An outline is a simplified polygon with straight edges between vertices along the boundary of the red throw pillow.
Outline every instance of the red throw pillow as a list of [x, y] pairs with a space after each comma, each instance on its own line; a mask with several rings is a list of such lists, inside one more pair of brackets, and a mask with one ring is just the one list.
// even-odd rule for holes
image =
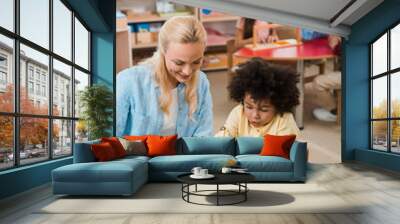
[[292, 145], [296, 138], [296, 135], [292, 135], [278, 136], [266, 134], [264, 137], [264, 144], [262, 149], [260, 153], [260, 155], [265, 156], [278, 156], [283, 157], [289, 159], [290, 157], [290, 149]]
[[97, 161], [107, 161], [112, 160], [117, 158], [117, 157], [114, 150], [112, 146], [109, 142], [104, 142], [97, 144], [93, 144], [91, 145], [91, 149]]
[[114, 137], [103, 137], [101, 140], [101, 142], [106, 142], [110, 143], [114, 151], [117, 158], [125, 157], [126, 155], [126, 151], [123, 146], [120, 142], [118, 138]]
[[153, 135], [155, 136], [148, 136], [146, 141], [148, 149], [148, 156], [155, 157], [153, 156], [170, 155], [175, 155], [176, 153], [176, 145], [177, 135], [169, 136], [157, 136]]

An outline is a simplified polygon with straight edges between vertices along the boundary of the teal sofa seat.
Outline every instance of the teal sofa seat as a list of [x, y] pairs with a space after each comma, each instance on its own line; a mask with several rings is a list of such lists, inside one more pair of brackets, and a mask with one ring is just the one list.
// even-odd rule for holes
[[149, 177], [150, 181], [176, 181], [176, 178], [178, 175], [190, 172], [193, 167], [200, 167], [207, 168], [211, 172], [216, 172], [220, 171], [222, 167], [226, 164], [228, 160], [235, 160], [235, 157], [230, 155], [214, 154], [209, 154], [205, 155], [184, 155], [162, 156], [155, 157], [149, 160]]
[[105, 162], [96, 162], [90, 146], [100, 141], [94, 141], [74, 144], [74, 163], [66, 166], [60, 167], [52, 171], [53, 185], [53, 194], [83, 195], [132, 195], [143, 185], [149, 181], [157, 182], [164, 181], [176, 181], [177, 176], [184, 173], [190, 172], [192, 168], [197, 166], [209, 169], [210, 172], [219, 172], [222, 167], [226, 165], [228, 160], [236, 160], [241, 167], [246, 169], [256, 177], [256, 181], [267, 182], [283, 181], [288, 182], [302, 182], [306, 181], [307, 157], [307, 144], [302, 142], [294, 142], [291, 148], [289, 159], [273, 156], [259, 156], [260, 151], [263, 145], [263, 138], [255, 137], [241, 137], [237, 138], [223, 137], [186, 137], [178, 139], [176, 146], [177, 155], [158, 156], [152, 158], [145, 156], [128, 156], [121, 159]]
[[236, 158], [240, 167], [245, 168], [247, 168], [249, 172], [292, 172], [293, 170], [293, 163], [289, 160], [285, 158], [281, 157], [273, 156], [248, 155], [237, 155]]

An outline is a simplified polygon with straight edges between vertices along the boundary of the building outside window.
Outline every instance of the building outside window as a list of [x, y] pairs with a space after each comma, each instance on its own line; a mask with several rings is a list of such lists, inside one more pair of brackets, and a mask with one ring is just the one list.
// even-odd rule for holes
[[7, 56], [3, 54], [0, 54], [0, 68], [7, 68]]
[[41, 78], [42, 76], [42, 83], [46, 83], [46, 78], [47, 74], [43, 73], [42, 72]]
[[46, 86], [42, 85], [42, 96], [46, 97]]
[[0, 88], [3, 92], [4, 91], [7, 85], [7, 56], [3, 54], [0, 54]]
[[371, 72], [370, 76], [371, 88], [370, 92], [371, 98], [371, 113], [370, 117], [371, 131], [371, 149], [393, 153], [400, 153], [400, 93], [399, 89], [400, 83], [400, 25], [399, 23], [385, 32], [370, 44], [371, 66]]
[[30, 80], [33, 80], [34, 78], [34, 70], [32, 66], [29, 66], [28, 75]]
[[0, 71], [0, 84], [5, 85], [7, 84], [7, 75], [4, 71]]
[[38, 95], [39, 96], [41, 92], [40, 91], [40, 84], [36, 84], [36, 95]]
[[28, 84], [28, 93], [30, 94], [34, 94], [34, 85], [32, 81], [29, 81]]

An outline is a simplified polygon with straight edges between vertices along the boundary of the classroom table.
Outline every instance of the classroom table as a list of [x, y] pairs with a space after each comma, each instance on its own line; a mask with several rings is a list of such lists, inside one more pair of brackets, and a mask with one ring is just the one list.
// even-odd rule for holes
[[333, 50], [329, 47], [327, 38], [322, 38], [324, 39], [320, 39], [305, 41], [302, 44], [290, 46], [276, 48], [262, 49], [253, 50], [250, 48], [242, 48], [237, 51], [233, 54], [234, 59], [240, 60], [247, 59], [255, 57], [260, 57], [266, 60], [271, 61], [291, 61], [296, 62], [296, 69], [300, 76], [298, 87], [300, 92], [300, 96], [299, 98], [300, 104], [296, 107], [294, 112], [297, 125], [301, 130], [304, 126], [303, 120], [304, 106], [304, 61], [313, 61], [327, 59], [336, 57]]

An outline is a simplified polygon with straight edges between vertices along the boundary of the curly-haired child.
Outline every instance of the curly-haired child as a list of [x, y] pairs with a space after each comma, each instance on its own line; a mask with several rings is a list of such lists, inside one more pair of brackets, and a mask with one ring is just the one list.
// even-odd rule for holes
[[239, 66], [229, 84], [228, 89], [231, 98], [241, 104], [233, 108], [228, 117], [223, 128], [215, 136], [230, 136], [234, 137], [243, 136], [263, 136], [267, 134], [274, 135], [294, 135], [299, 136], [300, 132], [296, 124], [292, 113], [291, 112], [294, 107], [299, 104], [299, 91], [296, 85], [298, 83], [299, 77], [293, 70], [286, 66], [271, 64], [260, 58], [254, 58]]

